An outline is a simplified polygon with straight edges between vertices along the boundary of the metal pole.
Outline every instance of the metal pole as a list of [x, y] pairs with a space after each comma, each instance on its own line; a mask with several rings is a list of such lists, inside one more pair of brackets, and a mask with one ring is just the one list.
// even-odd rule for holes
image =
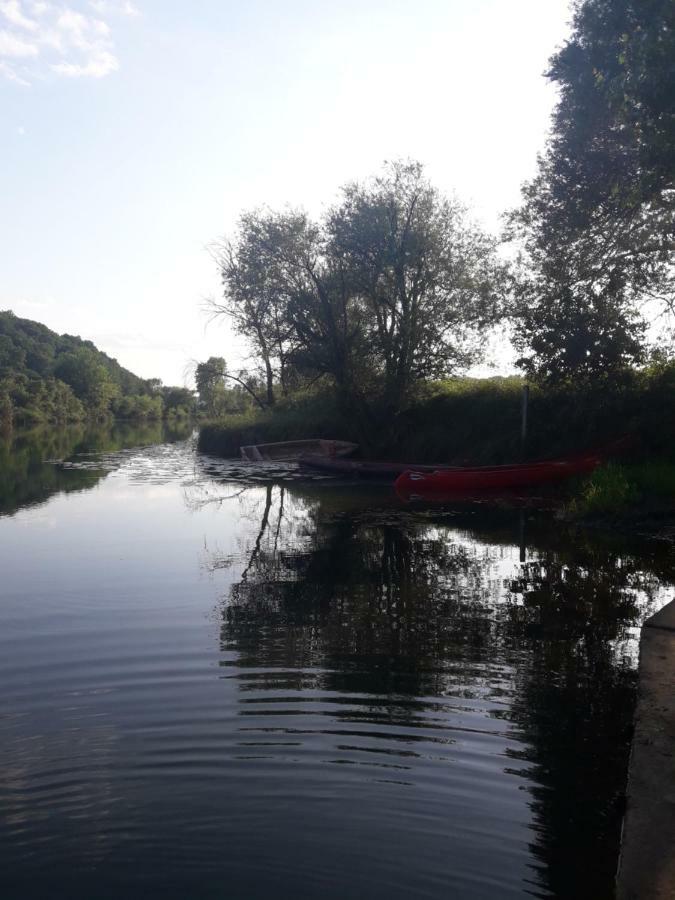
[[529, 385], [524, 385], [522, 390], [521, 405], [521, 451], [524, 452], [527, 435], [528, 413], [529, 391]]

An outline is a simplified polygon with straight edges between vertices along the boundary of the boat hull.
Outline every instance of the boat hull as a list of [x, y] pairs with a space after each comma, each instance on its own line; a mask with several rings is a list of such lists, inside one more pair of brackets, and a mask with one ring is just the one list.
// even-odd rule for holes
[[305, 454], [313, 454], [326, 459], [345, 456], [354, 452], [359, 447], [356, 443], [340, 440], [314, 439], [300, 440], [241, 446], [240, 451], [242, 459], [249, 461], [279, 461], [296, 460]]
[[377, 479], [393, 481], [401, 474], [413, 468], [417, 471], [423, 471], [432, 472], [438, 469], [438, 465], [415, 466], [408, 463], [384, 462], [375, 462], [334, 458], [313, 454], [304, 454], [298, 460], [300, 467], [331, 474], [362, 478]]
[[441, 469], [431, 472], [414, 469], [402, 473], [395, 482], [397, 490], [408, 492], [461, 491], [495, 490], [537, 486], [562, 481], [572, 476], [589, 473], [599, 465], [600, 459], [597, 455], [580, 458], [505, 466], [447, 469]]

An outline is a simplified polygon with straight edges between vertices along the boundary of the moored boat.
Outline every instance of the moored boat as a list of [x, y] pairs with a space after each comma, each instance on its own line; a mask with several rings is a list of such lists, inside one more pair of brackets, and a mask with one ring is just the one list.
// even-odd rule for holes
[[397, 490], [409, 492], [417, 490], [421, 492], [490, 490], [537, 486], [561, 481], [574, 475], [585, 474], [594, 470], [601, 462], [601, 456], [595, 454], [555, 460], [496, 466], [466, 467], [451, 469], [437, 469], [431, 472], [417, 468], [410, 469], [399, 475], [395, 483]]
[[240, 447], [240, 452], [242, 459], [250, 461], [277, 461], [296, 460], [304, 454], [310, 454], [327, 459], [346, 456], [352, 453], [358, 448], [358, 444], [341, 440], [313, 439], [298, 440], [250, 445]]
[[439, 464], [417, 465], [407, 463], [355, 460], [336, 458], [312, 454], [303, 454], [298, 460], [300, 467], [331, 474], [392, 481], [407, 470], [425, 471], [432, 472], [440, 468]]

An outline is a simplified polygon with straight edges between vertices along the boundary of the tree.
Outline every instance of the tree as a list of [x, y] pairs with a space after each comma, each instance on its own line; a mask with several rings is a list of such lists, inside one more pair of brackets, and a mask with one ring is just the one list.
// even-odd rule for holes
[[[672, 88], [675, 66], [675, 8], [671, 0], [584, 0], [575, 4], [572, 37], [552, 59], [548, 76], [561, 90], [553, 121], [552, 134], [535, 179], [524, 187], [524, 204], [511, 218], [511, 234], [522, 242], [527, 278], [521, 288], [519, 344], [526, 352], [521, 363], [531, 372], [568, 378], [576, 376], [577, 353], [564, 362], [554, 339], [558, 327], [561, 345], [574, 343], [574, 335], [587, 329], [585, 361], [588, 374], [606, 373], [641, 359], [644, 341], [643, 311], [651, 300], [673, 310], [673, 238], [675, 234], [675, 92]], [[551, 367], [550, 348], [559, 358]]]
[[376, 362], [380, 392], [389, 411], [401, 410], [415, 382], [442, 377], [467, 366], [480, 356], [479, 330], [494, 323], [501, 313], [505, 269], [496, 261], [494, 241], [468, 220], [465, 208], [455, 200], [446, 199], [426, 178], [421, 164], [414, 162], [395, 162], [386, 165], [383, 174], [363, 184], [353, 183], [344, 187], [342, 202], [330, 212], [327, 224], [329, 254], [338, 261], [362, 309], [367, 341]]
[[0, 383], [0, 429], [4, 428], [7, 429], [11, 428], [13, 421], [13, 407], [12, 402], [6, 387], [4, 384]]
[[92, 411], [99, 413], [107, 413], [110, 409], [110, 403], [119, 393], [119, 388], [112, 382], [106, 369], [97, 359], [93, 352], [85, 348], [81, 348], [72, 352], [64, 354], [59, 358], [54, 371], [56, 377], [70, 386], [77, 397]]
[[195, 401], [194, 392], [189, 388], [166, 386], [162, 386], [161, 391], [164, 407], [164, 414], [168, 417], [191, 417], [195, 411]]
[[225, 315], [230, 318], [236, 331], [249, 340], [256, 356], [263, 365], [267, 405], [275, 405], [275, 382], [286, 393], [287, 385], [288, 358], [291, 351], [292, 331], [287, 317], [288, 291], [288, 263], [297, 259], [299, 244], [304, 243], [309, 233], [309, 224], [304, 213], [278, 214], [259, 210], [242, 214], [234, 241], [225, 241], [214, 249], [214, 255], [220, 268], [224, 292], [224, 302], [210, 301], [209, 308], [213, 315]]
[[426, 180], [421, 164], [399, 162], [386, 165], [382, 175], [363, 184], [352, 183], [344, 187], [341, 201], [316, 224], [302, 211], [273, 212], [262, 210], [242, 216], [236, 237], [220, 259], [225, 295], [223, 304], [211, 306], [216, 313], [228, 315], [258, 350], [266, 372], [268, 402], [272, 403], [275, 380], [283, 385], [290, 369], [309, 377], [329, 376], [346, 402], [357, 411], [374, 399], [389, 413], [400, 411], [417, 381], [446, 375], [479, 357], [478, 329], [495, 321], [502, 309], [504, 273], [496, 258], [494, 242], [468, 221], [465, 210], [457, 202], [448, 200]]
[[198, 363], [195, 370], [195, 381], [200, 402], [208, 415], [213, 416], [219, 412], [219, 400], [224, 390], [224, 377], [226, 369], [225, 359], [218, 357], [210, 357], [206, 362]]

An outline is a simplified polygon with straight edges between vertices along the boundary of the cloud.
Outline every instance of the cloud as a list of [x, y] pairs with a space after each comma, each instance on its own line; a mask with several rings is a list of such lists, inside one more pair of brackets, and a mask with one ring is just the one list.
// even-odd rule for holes
[[4, 0], [4, 2], [0, 2], [0, 11], [11, 25], [30, 31], [36, 31], [38, 26], [37, 23], [24, 15], [22, 9], [18, 0]]
[[0, 33], [0, 58], [16, 58], [33, 57], [38, 55], [39, 51], [38, 47], [34, 44], [21, 39], [13, 34], [9, 31], [2, 30]]
[[118, 61], [114, 55], [106, 51], [102, 51], [95, 56], [90, 58], [88, 62], [84, 64], [64, 63], [55, 64], [51, 67], [54, 72], [69, 77], [87, 77], [100, 78], [105, 76], [118, 69], [119, 67]]
[[132, 17], [140, 16], [140, 12], [131, 0], [101, 0], [89, 0], [89, 6], [100, 14], [111, 13], [117, 13]]
[[29, 87], [31, 83], [24, 79], [17, 73], [16, 73], [11, 65], [0, 59], [0, 76], [4, 77], [8, 80], [25, 87]]
[[103, 78], [120, 68], [113, 40], [113, 31], [108, 20], [137, 17], [141, 13], [130, 0], [79, 0], [59, 4], [46, 0], [0, 0], [0, 76], [26, 87], [36, 78], [42, 79], [48, 75], [70, 78]]

